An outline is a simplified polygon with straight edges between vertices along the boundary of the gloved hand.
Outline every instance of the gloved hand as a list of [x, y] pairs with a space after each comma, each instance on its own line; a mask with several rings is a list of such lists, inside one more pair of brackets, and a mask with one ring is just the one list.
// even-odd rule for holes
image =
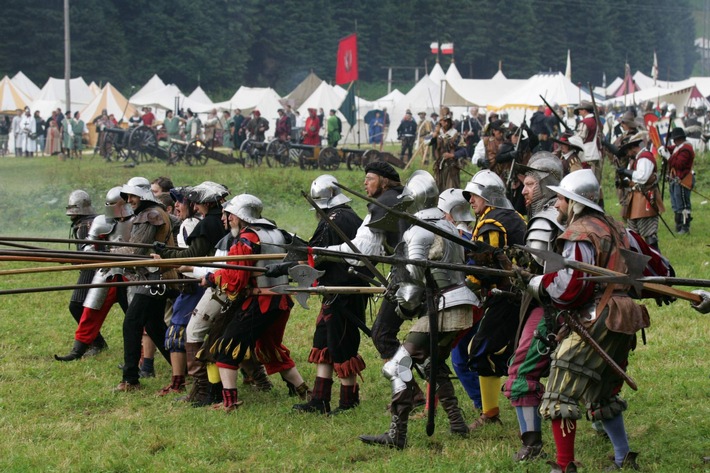
[[632, 170], [625, 168], [621, 167], [616, 169], [616, 173], [620, 176], [622, 177], [626, 177], [630, 179], [632, 178], [633, 172]]
[[662, 307], [665, 303], [665, 305], [669, 305], [676, 300], [676, 298], [668, 296], [657, 296], [659, 297], [655, 297], [655, 301], [658, 307]]
[[524, 291], [527, 288], [528, 284], [534, 275], [524, 268], [520, 267], [521, 266], [514, 265], [512, 269], [515, 272], [516, 276], [513, 281], [513, 284]]
[[207, 273], [202, 279], [200, 283], [200, 286], [205, 287], [215, 288], [216, 286], [214, 279], [214, 274], [212, 273]]
[[666, 160], [670, 158], [670, 153], [668, 149], [664, 146], [661, 146], [658, 150], [658, 154], [662, 156], [663, 159]]
[[265, 266], [266, 270], [263, 275], [269, 278], [274, 278], [289, 274], [288, 273], [288, 270], [299, 263], [292, 261], [287, 262], [283, 262], [271, 264]]
[[691, 303], [691, 305], [694, 309], [703, 314], [707, 314], [710, 310], [710, 293], [706, 291], [702, 290], [695, 290], [691, 293], [699, 295], [703, 300], [697, 304]]
[[157, 241], [156, 240], [153, 244], [153, 248], [155, 253], [160, 255], [162, 252], [166, 250], [167, 246], [165, 243]]

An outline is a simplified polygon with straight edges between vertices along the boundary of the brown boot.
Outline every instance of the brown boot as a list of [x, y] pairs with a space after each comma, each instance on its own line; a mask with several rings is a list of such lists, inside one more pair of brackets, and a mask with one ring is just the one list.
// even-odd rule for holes
[[295, 387], [295, 392], [298, 397], [303, 401], [309, 402], [312, 398], [312, 392], [308, 386], [304, 381], [301, 385]]
[[546, 455], [542, 451], [543, 446], [542, 437], [542, 433], [538, 431], [529, 431], [521, 434], [522, 446], [518, 452], [513, 457], [514, 460], [519, 462], [533, 460], [537, 458], [542, 458]]
[[407, 431], [409, 415], [413, 406], [413, 384], [415, 383], [410, 382], [405, 390], [393, 395], [391, 410], [392, 416], [389, 430], [383, 434], [370, 436], [366, 435], [362, 435], [359, 437], [361, 441], [367, 444], [387, 446], [391, 448], [395, 448], [400, 450], [405, 448], [407, 439]]
[[190, 393], [186, 396], [184, 400], [193, 403], [205, 398], [208, 394], [209, 386], [208, 377], [205, 363], [195, 358], [202, 345], [202, 343], [185, 343], [187, 367], [187, 375], [192, 377], [193, 383]]
[[244, 383], [247, 384], [247, 376], [250, 384], [256, 390], [264, 392], [268, 392], [273, 388], [273, 384], [270, 380], [263, 365], [252, 358], [242, 361], [240, 367], [245, 374]]
[[439, 368], [439, 376], [437, 376], [437, 395], [442, 406], [447, 414], [450, 424], [450, 433], [458, 435], [467, 436], [470, 431], [466, 423], [456, 397], [453, 385], [449, 376], [450, 374], [445, 364]]

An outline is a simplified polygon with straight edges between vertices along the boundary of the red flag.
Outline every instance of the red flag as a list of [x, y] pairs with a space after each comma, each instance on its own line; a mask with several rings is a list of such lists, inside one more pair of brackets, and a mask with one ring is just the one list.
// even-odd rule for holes
[[358, 79], [357, 39], [356, 34], [352, 34], [340, 40], [338, 48], [335, 81], [336, 85], [340, 85], [349, 83]]
[[439, 52], [439, 43], [437, 42], [432, 42], [430, 46], [432, 55], [433, 54], [438, 54]]

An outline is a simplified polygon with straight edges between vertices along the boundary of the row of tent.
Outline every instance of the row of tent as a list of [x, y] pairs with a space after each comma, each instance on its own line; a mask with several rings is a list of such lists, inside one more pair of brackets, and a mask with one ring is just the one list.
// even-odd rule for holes
[[[472, 105], [487, 110], [506, 111], [513, 122], [520, 122], [526, 112], [543, 105], [542, 96], [550, 103], [566, 108], [591, 99], [589, 91], [576, 85], [561, 73], [539, 73], [527, 79], [508, 79], [501, 70], [490, 79], [464, 79], [453, 62], [445, 73], [439, 62], [405, 94], [396, 90], [374, 101], [355, 97], [359, 120], [357, 126], [350, 128], [339, 111], [344, 128], [344, 143], [367, 142], [367, 126], [362, 119], [369, 111], [387, 109], [391, 122], [386, 140], [397, 140], [396, 127], [409, 109], [417, 119], [418, 112], [425, 112], [429, 116], [443, 105], [450, 107], [455, 117], [464, 116]], [[332, 86], [311, 73], [293, 90], [282, 98], [273, 88], [240, 87], [229, 100], [214, 103], [199, 85], [190, 95], [184, 95], [175, 84], [165, 84], [157, 74], [127, 99], [109, 83], [100, 88], [96, 83], [87, 84], [81, 77], [70, 80], [72, 105], [68, 109], [80, 112], [85, 122], [89, 123], [105, 109], [118, 119], [130, 117], [137, 108], [152, 107], [158, 119], [162, 119], [166, 111], [177, 107], [199, 113], [206, 113], [213, 109], [234, 111], [237, 107], [247, 114], [256, 109], [273, 124], [278, 116], [277, 110], [288, 103], [303, 116], [307, 116], [309, 108], [338, 110], [347, 94], [347, 90], [339, 86]], [[697, 107], [710, 105], [706, 98], [710, 93], [710, 77], [698, 77], [676, 82], [657, 82], [638, 71], [633, 77], [633, 91], [625, 95], [617, 95], [625, 80], [617, 77], [608, 87], [593, 89], [597, 103], [624, 105], [639, 104], [646, 101], [674, 104], [679, 111], [688, 106]], [[0, 113], [11, 113], [28, 105], [32, 111], [38, 110], [45, 119], [56, 108], [64, 109], [65, 80], [51, 77], [41, 89], [19, 71], [11, 80], [7, 75], [0, 82]]]

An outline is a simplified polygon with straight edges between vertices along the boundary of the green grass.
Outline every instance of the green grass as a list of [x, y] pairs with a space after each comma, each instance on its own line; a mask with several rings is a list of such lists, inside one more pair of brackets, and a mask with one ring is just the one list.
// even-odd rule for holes
[[[384, 432], [388, 426], [389, 383], [380, 376], [380, 362], [370, 340], [364, 339], [361, 351], [367, 363], [361, 383], [361, 407], [335, 419], [293, 413], [284, 383], [274, 378], [275, 391], [259, 394], [246, 388], [239, 391], [246, 404], [231, 415], [188, 407], [153, 394], [169, 382], [170, 370], [165, 361], [156, 361], [157, 378], [144, 381], [144, 391], [120, 395], [110, 391], [122, 377], [116, 366], [122, 362], [121, 311], [114, 308], [102, 330], [111, 348], [96, 358], [61, 364], [52, 359], [53, 353], [66, 353], [71, 345], [75, 326], [67, 309], [69, 292], [2, 297], [0, 310], [0, 471], [94, 472], [190, 471], [398, 471], [549, 472], [543, 461], [516, 465], [510, 457], [518, 449], [517, 422], [507, 400], [501, 396], [503, 426], [494, 426], [463, 440], [450, 435], [445, 417], [440, 411], [435, 435], [427, 438], [424, 419], [410, 422], [410, 447], [402, 452], [364, 446], [356, 436]], [[683, 300], [659, 309], [649, 300], [652, 321], [646, 346], [640, 345], [632, 355], [630, 373], [641, 387], [637, 393], [625, 387], [624, 394], [630, 405], [626, 418], [632, 449], [642, 452], [639, 461], [646, 472], [710, 471], [701, 458], [710, 455], [710, 365], [707, 348], [710, 331], [708, 317], [696, 313]], [[69, 224], [63, 210], [71, 189], [85, 188], [100, 208], [107, 189], [139, 174], [150, 179], [167, 174], [179, 185], [190, 185], [209, 179], [227, 184], [233, 193], [250, 192], [264, 200], [266, 216], [276, 219], [282, 227], [308, 237], [315, 227], [315, 218], [300, 194], [320, 172], [296, 169], [247, 169], [210, 162], [204, 167], [165, 167], [162, 163], [143, 164], [132, 170], [88, 158], [60, 163], [54, 158], [24, 159], [0, 158], [0, 234], [67, 236]], [[692, 235], [673, 239], [664, 228], [660, 230], [661, 247], [672, 261], [679, 276], [710, 278], [709, 207], [694, 193]], [[311, 298], [312, 310], [294, 309], [285, 339], [304, 377], [312, 384], [314, 369], [307, 362], [318, 300]], [[583, 472], [603, 469], [611, 445], [593, 433], [587, 422], [579, 421], [578, 458], [585, 465]], [[0, 281], [0, 289], [74, 283], [76, 275], [72, 272], [4, 277]], [[710, 180], [704, 175], [708, 168], [704, 157], [698, 160], [698, 191], [710, 195]], [[362, 174], [341, 169], [333, 173], [346, 185], [361, 188]], [[457, 391], [468, 421], [473, 419], [473, 408], [460, 387]], [[547, 452], [555, 452], [548, 424], [544, 425]], [[619, 214], [612, 197], [607, 197], [607, 209], [614, 215]], [[355, 208], [363, 216], [364, 204], [356, 201]], [[376, 309], [372, 306], [367, 320], [370, 325]], [[3, 263], [2, 269], [23, 265]], [[607, 187], [606, 196], [614, 196], [613, 189]]]

